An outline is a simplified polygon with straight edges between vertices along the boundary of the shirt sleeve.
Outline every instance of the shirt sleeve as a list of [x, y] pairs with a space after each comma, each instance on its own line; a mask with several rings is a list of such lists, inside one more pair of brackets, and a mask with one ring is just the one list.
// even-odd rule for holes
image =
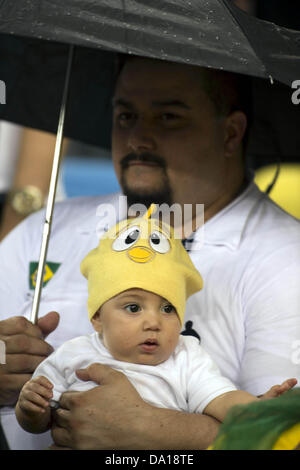
[[206, 406], [216, 397], [224, 393], [237, 390], [236, 388], [230, 380], [222, 376], [218, 367], [206, 351], [201, 346], [199, 342], [193, 338], [188, 338], [189, 342], [187, 356], [187, 391], [188, 411], [191, 413], [202, 413]]
[[245, 347], [241, 367], [239, 387], [255, 395], [263, 394], [272, 386], [294, 376], [300, 383], [300, 248], [299, 242], [291, 246], [282, 247], [263, 260], [260, 266], [250, 266], [244, 280], [244, 291], [243, 306], [245, 330]]
[[[0, 303], [1, 307], [0, 312], [0, 320], [6, 319], [12, 316], [18, 315], [22, 315], [29, 302], [33, 302], [29, 290], [30, 275], [29, 268], [30, 261], [38, 259], [40, 247], [42, 229], [41, 224], [42, 224], [40, 215], [35, 214], [27, 218], [8, 234], [0, 244]], [[37, 221], [36, 225], [32, 222]], [[35, 258], [30, 259], [30, 256]]]

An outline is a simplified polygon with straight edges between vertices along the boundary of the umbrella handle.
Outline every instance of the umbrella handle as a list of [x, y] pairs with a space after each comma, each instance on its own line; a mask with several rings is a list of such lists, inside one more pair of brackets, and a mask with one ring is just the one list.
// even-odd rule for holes
[[52, 223], [58, 176], [61, 158], [64, 126], [65, 120], [66, 107], [69, 89], [69, 84], [71, 72], [74, 50], [74, 46], [70, 45], [69, 50], [67, 67], [63, 93], [59, 117], [58, 127], [54, 153], [52, 170], [49, 188], [49, 192], [47, 202], [42, 238], [39, 261], [37, 270], [37, 274], [30, 320], [34, 324], [36, 324], [38, 319], [38, 313], [43, 282], [45, 266]]

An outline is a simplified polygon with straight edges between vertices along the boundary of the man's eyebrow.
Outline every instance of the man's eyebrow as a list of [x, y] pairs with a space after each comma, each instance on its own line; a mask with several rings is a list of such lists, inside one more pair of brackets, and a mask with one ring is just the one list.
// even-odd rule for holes
[[[179, 107], [185, 109], [192, 109], [187, 104], [182, 101], [178, 100], [165, 100], [161, 101], [153, 101], [152, 104], [155, 107]], [[123, 106], [132, 109], [134, 108], [134, 105], [128, 101], [121, 98], [115, 99], [117, 98], [113, 98], [113, 106]]]
[[178, 100], [166, 100], [162, 101], [156, 101], [152, 102], [153, 107], [154, 106], [161, 107], [180, 107], [186, 109], [192, 109], [187, 104], [182, 101]]
[[112, 103], [113, 107], [118, 106], [123, 106], [129, 108], [133, 108], [133, 107], [132, 103], [121, 98], [115, 99], [117, 98], [113, 98]]

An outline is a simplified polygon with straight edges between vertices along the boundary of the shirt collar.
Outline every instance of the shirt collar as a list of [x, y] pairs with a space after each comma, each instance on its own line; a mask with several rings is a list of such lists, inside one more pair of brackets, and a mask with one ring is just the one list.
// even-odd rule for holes
[[265, 193], [261, 192], [253, 181], [251, 181], [245, 190], [234, 200], [204, 224], [204, 245], [222, 245], [234, 250], [238, 248], [248, 222], [257, 206], [265, 196]]

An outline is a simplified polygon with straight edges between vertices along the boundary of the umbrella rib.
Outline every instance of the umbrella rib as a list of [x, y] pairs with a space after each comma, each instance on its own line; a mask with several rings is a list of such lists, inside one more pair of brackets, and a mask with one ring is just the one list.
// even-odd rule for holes
[[268, 73], [267, 69], [264, 63], [260, 57], [257, 53], [257, 52], [253, 47], [250, 39], [247, 33], [242, 27], [238, 19], [235, 15], [234, 12], [234, 8], [239, 8], [234, 5], [229, 5], [227, 1], [223, 0], [223, 3], [225, 7], [230, 12], [233, 19], [239, 27], [244, 34], [248, 42], [262, 66], [263, 70], [265, 70], [266, 77], [269, 77], [272, 84], [273, 84], [273, 80], [272, 76]]
[[73, 56], [74, 46], [70, 44], [69, 51], [68, 60], [63, 93], [59, 117], [58, 128], [53, 160], [53, 164], [49, 188], [49, 193], [46, 207], [45, 220], [43, 230], [39, 261], [38, 265], [36, 283], [30, 319], [32, 323], [36, 324], [38, 317], [38, 312], [42, 287], [43, 283], [44, 273], [49, 241], [53, 216], [53, 211], [54, 207], [57, 184], [58, 175], [61, 158], [64, 125], [66, 108], [69, 86]]

